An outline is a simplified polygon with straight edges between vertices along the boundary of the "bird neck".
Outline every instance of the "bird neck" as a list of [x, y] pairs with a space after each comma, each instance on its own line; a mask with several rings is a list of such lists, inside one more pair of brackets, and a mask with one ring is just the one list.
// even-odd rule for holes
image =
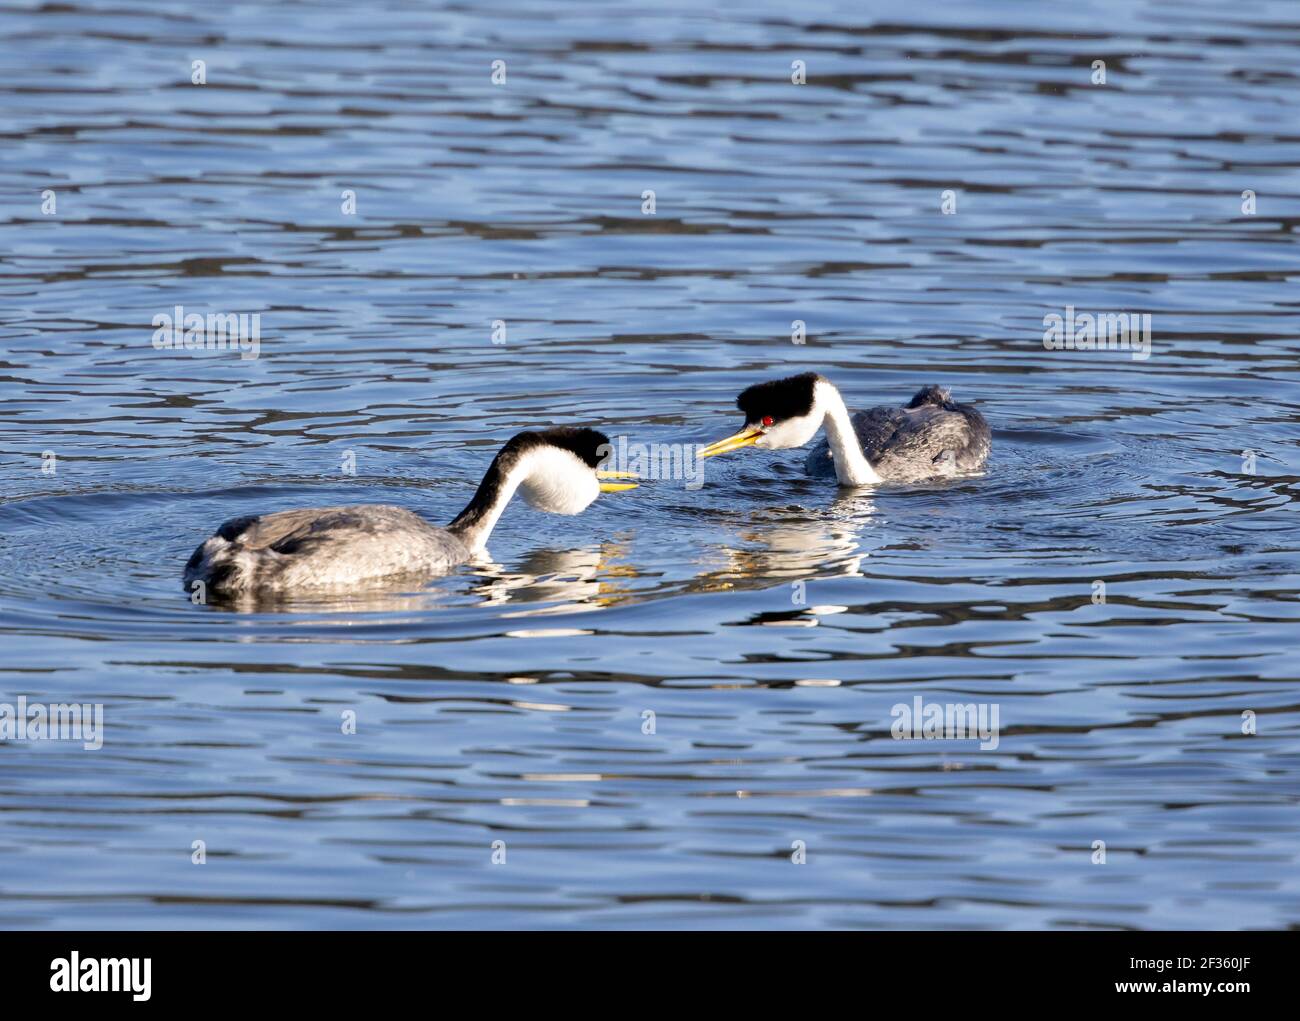
[[473, 550], [483, 550], [497, 521], [527, 473], [523, 462], [514, 458], [507, 459], [502, 451], [496, 456], [484, 476], [475, 494], [456, 518], [447, 526], [447, 530], [457, 536]]
[[825, 410], [823, 425], [833, 457], [833, 461], [838, 480], [842, 485], [859, 486], [877, 483], [882, 480], [865, 456], [848, 411], [840, 394], [833, 385], [824, 384], [819, 387], [821, 403]]

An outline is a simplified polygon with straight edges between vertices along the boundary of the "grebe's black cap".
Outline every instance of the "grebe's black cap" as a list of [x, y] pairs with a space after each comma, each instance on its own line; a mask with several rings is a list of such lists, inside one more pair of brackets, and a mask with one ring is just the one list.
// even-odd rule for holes
[[602, 460], [609, 455], [611, 448], [610, 440], [606, 434], [592, 428], [563, 426], [532, 432], [519, 433], [509, 441], [503, 451], [513, 448], [520, 454], [532, 449], [548, 445], [568, 450], [593, 469], [598, 467]]
[[748, 387], [737, 397], [737, 405], [744, 414], [747, 423], [759, 422], [768, 416], [778, 421], [807, 415], [812, 411], [815, 398], [814, 393], [816, 384], [824, 378], [813, 371], [781, 379], [765, 382]]

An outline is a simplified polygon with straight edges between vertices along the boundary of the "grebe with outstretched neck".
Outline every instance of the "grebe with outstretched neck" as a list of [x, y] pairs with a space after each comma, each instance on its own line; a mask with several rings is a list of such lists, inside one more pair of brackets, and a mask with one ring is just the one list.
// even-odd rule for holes
[[843, 486], [862, 486], [888, 482], [915, 482], [980, 469], [988, 458], [992, 434], [984, 417], [972, 406], [954, 402], [948, 389], [930, 385], [920, 390], [905, 407], [878, 406], [851, 416], [838, 390], [825, 377], [813, 372], [751, 386], [738, 395], [737, 404], [746, 417], [742, 431], [701, 449], [699, 456], [710, 457], [747, 446], [776, 449], [804, 446], [824, 427], [827, 436], [810, 452], [805, 465], [810, 476], [835, 476]]
[[637, 484], [630, 473], [598, 470], [611, 447], [605, 434], [588, 428], [560, 427], [515, 435], [497, 453], [469, 504], [445, 528], [434, 526], [412, 511], [394, 505], [368, 504], [294, 510], [231, 519], [195, 550], [184, 571], [185, 586], [191, 593], [200, 581], [209, 597], [291, 593], [295, 591], [344, 588], [400, 576], [439, 574], [474, 557], [482, 549], [498, 519], [517, 489], [530, 505], [548, 512], [569, 515], [580, 513], [603, 492], [633, 489]]

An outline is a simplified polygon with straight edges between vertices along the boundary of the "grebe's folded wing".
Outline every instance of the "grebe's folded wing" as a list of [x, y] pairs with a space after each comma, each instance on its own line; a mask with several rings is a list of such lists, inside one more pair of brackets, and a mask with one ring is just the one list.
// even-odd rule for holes
[[304, 508], [259, 515], [243, 516], [226, 521], [218, 528], [216, 535], [223, 539], [253, 549], [264, 549], [274, 545], [292, 534], [310, 529], [314, 521], [341, 508]]
[[895, 434], [908, 418], [910, 413], [904, 408], [885, 406], [879, 406], [854, 414], [851, 419], [852, 423], [865, 457], [873, 464], [889, 446]]
[[239, 517], [225, 522], [217, 531], [217, 536], [250, 549], [271, 549], [283, 553], [299, 551], [303, 545], [328, 538], [335, 541], [405, 532], [423, 533], [431, 527], [423, 518], [408, 509], [392, 505], [371, 504], [295, 509], [261, 515]]
[[951, 405], [943, 407], [930, 405], [906, 410], [895, 420], [893, 432], [883, 441], [876, 455], [867, 455], [881, 475], [903, 477], [935, 471], [932, 466], [944, 465], [953, 470], [979, 467], [987, 456], [990, 438], [988, 426], [981, 415], [971, 407]]

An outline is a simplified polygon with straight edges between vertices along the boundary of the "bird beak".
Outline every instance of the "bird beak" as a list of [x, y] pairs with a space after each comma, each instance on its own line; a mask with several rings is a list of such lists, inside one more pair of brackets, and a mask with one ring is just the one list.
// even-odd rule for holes
[[707, 458], [752, 445], [764, 434], [761, 428], [754, 426], [747, 426], [745, 429], [731, 436], [711, 444], [701, 449], [698, 453], [698, 458]]
[[625, 491], [637, 488], [639, 484], [637, 481], [624, 482], [618, 481], [603, 481], [607, 480], [634, 480], [640, 478], [635, 473], [623, 471], [610, 471], [597, 469], [595, 474], [600, 481], [600, 491], [604, 493]]

